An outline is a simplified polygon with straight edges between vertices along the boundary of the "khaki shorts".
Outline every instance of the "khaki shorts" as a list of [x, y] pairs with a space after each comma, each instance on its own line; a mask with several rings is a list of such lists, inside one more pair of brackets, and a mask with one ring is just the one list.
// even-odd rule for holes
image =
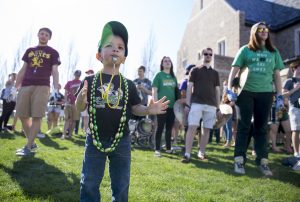
[[199, 126], [200, 120], [201, 119], [202, 119], [204, 128], [212, 129], [216, 121], [216, 107], [208, 105], [202, 104], [192, 103], [190, 111], [188, 117], [188, 125], [195, 126]]
[[75, 104], [71, 104], [73, 105], [66, 105], [64, 109], [65, 119], [66, 120], [70, 120], [75, 121], [80, 120], [80, 112], [77, 111]]
[[16, 116], [21, 117], [26, 117], [41, 118], [45, 116], [45, 112], [46, 112], [49, 95], [50, 91], [50, 87], [46, 86], [24, 86], [26, 87], [21, 87], [18, 93], [16, 105]]

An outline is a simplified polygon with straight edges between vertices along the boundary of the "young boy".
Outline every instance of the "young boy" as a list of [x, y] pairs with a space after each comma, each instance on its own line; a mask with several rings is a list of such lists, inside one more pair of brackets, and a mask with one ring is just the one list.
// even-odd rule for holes
[[294, 151], [294, 156], [298, 158], [300, 158], [300, 109], [300, 60], [299, 60], [290, 64], [293, 73], [293, 77], [287, 80], [284, 85], [283, 90], [284, 95], [289, 98], [289, 110], [290, 122], [292, 133], [292, 143]]
[[104, 26], [101, 39], [99, 43], [97, 58], [103, 63], [103, 68], [97, 74], [86, 77], [82, 83], [76, 101], [76, 106], [79, 111], [83, 111], [87, 106], [89, 115], [89, 127], [90, 131], [87, 134], [85, 154], [81, 177], [80, 201], [100, 201], [101, 198], [99, 188], [101, 182], [104, 175], [105, 165], [106, 159], [109, 158], [109, 170], [111, 181], [112, 197], [112, 201], [128, 201], [128, 193], [130, 177], [131, 149], [130, 150], [131, 141], [129, 136], [128, 123], [129, 118], [132, 113], [139, 116], [144, 116], [148, 114], [164, 114], [169, 101], [164, 102], [165, 97], [156, 102], [151, 101], [148, 107], [142, 105], [135, 86], [133, 82], [125, 78], [119, 72], [120, 65], [124, 62], [128, 53], [127, 42], [128, 44], [128, 34], [124, 25], [116, 21], [111, 21]]

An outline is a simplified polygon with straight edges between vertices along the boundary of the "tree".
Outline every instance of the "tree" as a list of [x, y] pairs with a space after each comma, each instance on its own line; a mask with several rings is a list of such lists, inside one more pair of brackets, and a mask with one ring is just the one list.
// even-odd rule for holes
[[11, 54], [7, 55], [0, 57], [0, 65], [1, 69], [0, 74], [0, 84], [1, 90], [4, 86], [4, 85], [8, 78], [8, 74], [15, 72], [17, 73], [20, 69], [21, 67], [22, 57], [26, 50], [30, 45], [32, 41], [32, 26], [21, 39], [19, 44], [17, 48], [15, 49], [14, 50], [12, 56]]
[[155, 35], [152, 29], [149, 33], [148, 39], [145, 44], [143, 53], [142, 58], [142, 63], [146, 68], [145, 76], [151, 80], [157, 71], [157, 66], [155, 63], [155, 53], [157, 48]]
[[14, 58], [13, 61], [13, 65], [11, 71], [12, 72], [17, 72], [21, 69], [21, 65], [22, 57], [26, 50], [27, 49], [28, 49], [32, 41], [33, 34], [33, 30], [31, 26], [30, 28], [22, 38], [20, 44], [15, 52]]
[[68, 56], [68, 60], [66, 61], [67, 63], [66, 68], [67, 66], [67, 80], [69, 80], [73, 78], [73, 74], [77, 67], [78, 62], [79, 58], [78, 53], [77, 54], [76, 49], [73, 41], [70, 41], [69, 47], [67, 52]]

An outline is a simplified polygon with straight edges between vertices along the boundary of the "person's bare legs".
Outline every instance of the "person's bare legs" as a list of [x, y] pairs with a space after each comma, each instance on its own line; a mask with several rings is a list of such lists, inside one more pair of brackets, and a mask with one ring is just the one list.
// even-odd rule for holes
[[202, 127], [199, 128], [198, 129], [197, 127], [196, 132], [198, 136], [197, 138], [198, 140], [198, 149], [200, 149], [201, 139], [202, 133], [203, 135], [203, 131]]
[[294, 150], [294, 154], [298, 154], [299, 156], [300, 152], [299, 138], [300, 132], [298, 131], [292, 131], [292, 143]]
[[53, 117], [54, 113], [53, 112], [49, 112], [48, 115], [48, 129], [49, 131], [52, 127], [53, 123]]
[[84, 132], [86, 132], [86, 131], [88, 127], [88, 119], [89, 117], [88, 116], [84, 116], [83, 119]]
[[17, 121], [19, 117], [15, 115], [14, 116], [13, 123], [12, 127], [13, 131], [16, 131], [16, 127], [15, 129], [17, 122]]
[[24, 133], [27, 139], [29, 138], [31, 125], [32, 125], [32, 120], [28, 117], [20, 117], [21, 123], [22, 123], [22, 127], [24, 131]]
[[200, 148], [199, 152], [200, 150], [202, 154], [205, 154], [206, 145], [208, 144], [209, 138], [210, 129], [208, 128], [204, 128], [203, 126], [203, 136], [202, 134], [200, 144]]
[[273, 123], [273, 124], [270, 125], [269, 136], [270, 140], [271, 138], [272, 144], [272, 148], [273, 152], [280, 152], [280, 149], [277, 147], [276, 142], [278, 128], [278, 124]]
[[290, 123], [289, 118], [288, 120], [282, 121], [281, 124], [284, 130], [285, 134], [285, 140], [284, 144], [285, 146], [286, 152], [291, 154], [292, 152], [293, 154], [293, 150], [291, 146], [292, 144], [292, 136]]
[[175, 118], [174, 124], [172, 130], [172, 132], [173, 144], [177, 144], [178, 135], [180, 126], [179, 120], [178, 122]]
[[40, 131], [42, 119], [41, 117], [34, 117], [36, 118], [32, 118], [32, 125], [31, 125], [28, 139], [27, 146], [29, 148], [31, 148], [38, 133]]
[[57, 126], [58, 124], [59, 113], [53, 113], [53, 115], [52, 124], [53, 128]]
[[66, 134], [70, 127], [71, 120], [69, 119], [65, 119], [64, 129], [63, 133], [61, 137], [61, 139], [64, 139], [66, 136]]
[[237, 129], [237, 120], [233, 121], [232, 122], [232, 129], [233, 133], [232, 134], [233, 142], [231, 146], [235, 146], [236, 139]]
[[76, 124], [76, 121], [75, 120], [71, 120], [69, 126], [69, 135], [68, 133], [69, 138], [71, 138]]
[[[189, 125], [188, 128], [186, 135], [185, 151], [185, 154], [189, 154], [190, 155], [191, 153], [194, 137], [196, 133], [196, 131], [198, 127], [199, 126]], [[188, 156], [189, 158], [191, 157], [189, 156]]]

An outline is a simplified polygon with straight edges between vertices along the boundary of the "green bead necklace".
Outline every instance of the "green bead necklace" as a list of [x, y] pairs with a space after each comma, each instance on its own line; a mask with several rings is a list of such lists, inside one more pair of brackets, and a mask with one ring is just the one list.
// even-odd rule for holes
[[120, 73], [120, 80], [124, 80], [125, 92], [125, 96], [124, 105], [122, 109], [122, 113], [120, 121], [118, 130], [112, 143], [110, 147], [106, 148], [104, 148], [99, 138], [100, 136], [98, 132], [97, 122], [96, 117], [96, 91], [97, 87], [96, 83], [98, 78], [100, 78], [100, 72], [99, 72], [94, 76], [91, 89], [91, 90], [89, 113], [90, 122], [89, 127], [92, 134], [93, 142], [94, 146], [96, 146], [96, 148], [102, 152], [109, 153], [114, 151], [123, 136], [124, 128], [126, 120], [126, 108], [128, 101], [128, 84], [126, 79]]

